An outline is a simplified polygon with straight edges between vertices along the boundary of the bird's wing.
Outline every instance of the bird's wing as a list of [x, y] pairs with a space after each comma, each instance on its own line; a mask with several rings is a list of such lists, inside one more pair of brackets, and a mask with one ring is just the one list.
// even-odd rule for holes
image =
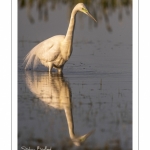
[[51, 61], [55, 60], [60, 53], [60, 43], [57, 41], [52, 41], [54, 40], [47, 41], [47, 40], [43, 42], [42, 42], [40, 46], [39, 44], [37, 55], [39, 59], [47, 62], [51, 62]]
[[40, 62], [40, 60], [47, 62], [52, 61], [56, 59], [60, 52], [60, 43], [64, 38], [64, 36], [55, 36], [53, 37], [48, 39], [40, 43], [31, 50], [26, 56], [24, 60], [24, 64], [26, 64], [25, 69], [26, 69], [32, 66], [33, 63], [33, 68], [37, 68], [36, 67]]

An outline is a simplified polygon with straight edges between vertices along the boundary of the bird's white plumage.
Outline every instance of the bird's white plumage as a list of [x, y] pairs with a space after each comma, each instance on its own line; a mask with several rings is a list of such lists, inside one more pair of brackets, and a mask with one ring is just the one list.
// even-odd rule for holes
[[43, 42], [39, 44], [40, 50], [38, 50], [37, 57], [38, 55], [39, 59], [43, 60], [47, 62], [50, 61], [54, 61], [58, 56], [61, 52], [60, 46], [62, 41], [63, 41], [65, 36], [61, 35], [57, 35], [59, 36], [55, 36], [47, 40], [46, 40]]
[[48, 67], [49, 67], [47, 63], [48, 62], [54, 61], [60, 54], [61, 56], [61, 52], [60, 47], [62, 41], [64, 40], [65, 36], [63, 35], [58, 35], [54, 36], [42, 42], [37, 45], [29, 52], [25, 58], [24, 62], [26, 62], [26, 69], [27, 69], [33, 66], [34, 70], [40, 62], [44, 65]]
[[83, 3], [80, 3], [76, 5], [72, 11], [69, 26], [66, 35], [67, 36], [61, 35], [57, 35], [50, 38], [40, 43], [33, 48], [26, 56], [24, 60], [25, 65], [25, 69], [31, 68], [35, 69], [38, 65], [40, 63], [49, 68], [49, 73], [53, 67], [58, 69], [58, 73], [59, 71], [61, 74], [64, 64], [67, 62], [70, 57], [72, 52], [72, 48], [73, 34], [75, 22], [75, 16], [78, 11], [80, 11], [86, 14], [96, 21], [90, 14]]

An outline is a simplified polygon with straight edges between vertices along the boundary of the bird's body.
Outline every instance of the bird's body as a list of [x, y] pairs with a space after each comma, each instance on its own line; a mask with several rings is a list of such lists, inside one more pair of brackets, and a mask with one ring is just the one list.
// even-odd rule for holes
[[72, 46], [73, 36], [75, 21], [75, 16], [78, 11], [80, 11], [88, 15], [94, 19], [96, 21], [89, 13], [83, 3], [80, 3], [76, 5], [72, 11], [69, 26], [66, 35], [57, 35], [50, 38], [42, 42], [37, 45], [29, 52], [25, 58], [24, 62], [26, 63], [25, 69], [27, 69], [31, 67], [34, 69], [36, 68], [39, 63], [41, 63], [45, 66], [49, 68], [49, 72], [51, 71], [53, 67], [59, 70], [57, 71], [61, 74], [64, 64], [67, 62], [71, 55], [72, 51]]
[[[30, 51], [26, 57], [27, 61], [28, 60], [26, 65], [26, 69], [32, 65], [34, 70], [36, 68], [40, 59], [41, 64], [42, 64], [50, 69], [51, 69], [52, 69], [51, 65], [59, 70], [60, 70], [68, 59], [67, 60], [68, 55], [64, 55], [63, 57], [64, 51], [62, 50], [66, 50], [68, 49], [63, 49], [64, 43], [63, 45], [63, 41], [65, 37], [66, 36], [60, 35], [56, 35], [58, 36], [54, 36], [42, 42], [37, 45]], [[68, 52], [70, 52], [69, 49]], [[66, 51], [65, 53], [67, 53]], [[52, 70], [48, 70], [50, 71]]]

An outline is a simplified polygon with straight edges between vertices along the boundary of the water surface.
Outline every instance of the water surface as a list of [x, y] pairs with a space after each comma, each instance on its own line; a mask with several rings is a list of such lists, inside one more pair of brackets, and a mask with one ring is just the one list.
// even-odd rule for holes
[[[63, 4], [57, 3], [55, 9], [48, 9], [48, 21], [39, 20], [38, 12], [34, 4], [31, 10], [31, 13], [34, 18], [34, 23], [29, 20], [28, 15], [28, 10], [26, 7], [18, 10], [18, 150], [20, 150], [22, 146], [33, 148], [37, 148], [37, 146], [55, 149], [97, 149], [132, 150], [132, 14], [132, 10], [127, 7], [122, 7], [122, 21], [118, 20], [118, 16], [121, 11], [117, 8], [108, 15], [111, 28], [111, 32], [108, 28], [108, 23], [101, 13], [102, 19], [98, 19], [98, 25], [95, 25], [88, 17], [83, 14], [77, 14], [76, 19], [76, 24], [73, 45], [73, 52], [69, 60], [65, 66], [63, 76], [54, 73], [50, 75], [47, 71], [47, 68], [42, 68], [42, 70], [34, 71], [24, 71], [22, 63], [25, 56], [36, 44], [56, 34], [65, 34], [68, 26], [70, 8], [68, 4]], [[130, 13], [125, 13], [128, 9]]]

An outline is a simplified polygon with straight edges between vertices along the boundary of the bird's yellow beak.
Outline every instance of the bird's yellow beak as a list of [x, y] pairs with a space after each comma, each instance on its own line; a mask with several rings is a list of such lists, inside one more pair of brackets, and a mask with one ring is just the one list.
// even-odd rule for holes
[[90, 17], [96, 22], [98, 21], [88, 12], [85, 13]]
[[97, 22], [95, 18], [90, 14], [86, 8], [82, 8], [81, 12], [82, 12], [86, 14], [90, 17], [96, 22]]

